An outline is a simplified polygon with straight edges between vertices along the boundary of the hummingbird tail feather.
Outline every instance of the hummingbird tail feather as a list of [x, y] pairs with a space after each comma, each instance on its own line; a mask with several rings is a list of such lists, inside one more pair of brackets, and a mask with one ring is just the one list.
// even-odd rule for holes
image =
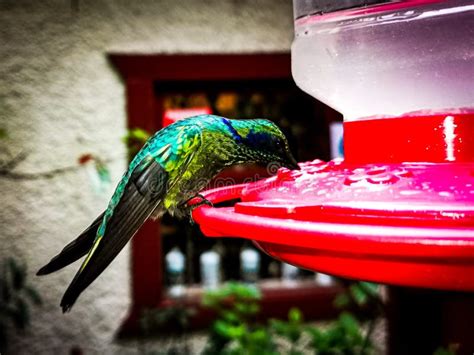
[[74, 262], [88, 253], [93, 244], [96, 237], [97, 230], [102, 221], [104, 213], [102, 213], [81, 235], [65, 246], [61, 252], [57, 255], [47, 264], [37, 271], [37, 275], [46, 275], [56, 271]]
[[66, 291], [60, 304], [64, 312], [69, 311], [82, 291], [87, 287], [100, 275], [153, 212], [161, 200], [165, 192], [167, 173], [158, 163], [153, 163], [143, 171], [132, 175], [119, 202], [110, 218], [107, 222], [104, 235], [100, 237], [94, 242], [86, 259]]

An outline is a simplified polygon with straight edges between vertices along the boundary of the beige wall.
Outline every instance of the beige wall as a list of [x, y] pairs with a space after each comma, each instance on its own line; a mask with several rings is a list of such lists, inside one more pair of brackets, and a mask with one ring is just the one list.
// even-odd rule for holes
[[[109, 160], [114, 186], [125, 167], [125, 152], [121, 139], [125, 133], [124, 90], [122, 83], [107, 63], [105, 55], [108, 51], [167, 53], [188, 52], [244, 52], [289, 50], [292, 37], [292, 12], [290, 0], [239, 1], [235, 0], [179, 1], [101, 1], [83, 0], [71, 1], [0, 0], [0, 127], [8, 132], [8, 138], [0, 141], [0, 159], [6, 159], [6, 149], [13, 154], [27, 151], [28, 157], [17, 169], [23, 172], [40, 172], [75, 165], [80, 154], [91, 152]], [[0, 176], [1, 209], [0, 256], [14, 255], [28, 261], [30, 278], [45, 300], [44, 306], [34, 312], [31, 328], [22, 336], [14, 338], [11, 351], [15, 354], [66, 354], [75, 344], [89, 353], [133, 353], [135, 349], [114, 344], [114, 333], [125, 315], [130, 301], [129, 290], [128, 249], [124, 251], [108, 269], [82, 296], [70, 314], [62, 315], [58, 304], [78, 265], [44, 278], [35, 277], [34, 272], [82, 230], [105, 206], [113, 188], [99, 195], [94, 192], [85, 171], [78, 169], [50, 179], [39, 179], [31, 181], [13, 181]], [[78, 2], [79, 11], [71, 10], [71, 3]]]

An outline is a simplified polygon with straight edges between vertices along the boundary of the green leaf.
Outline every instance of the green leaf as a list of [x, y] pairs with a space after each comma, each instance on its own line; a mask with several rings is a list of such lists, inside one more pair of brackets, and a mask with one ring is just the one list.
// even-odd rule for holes
[[307, 327], [306, 330], [311, 338], [311, 344], [318, 355], [322, 354], [326, 355], [333, 354], [366, 354], [371, 344], [369, 342], [366, 348], [362, 349], [365, 340], [361, 332], [358, 321], [356, 319], [352, 314], [345, 312], [340, 315], [338, 319], [334, 322], [325, 331], [312, 327]]
[[260, 312], [260, 306], [256, 303], [252, 303], [248, 305], [248, 310], [249, 314], [256, 314]]
[[151, 135], [145, 130], [138, 128], [136, 128], [132, 130], [132, 136], [137, 139], [145, 142], [146, 141], [150, 138]]
[[379, 293], [379, 284], [368, 282], [359, 282], [360, 287], [367, 293], [371, 295], [371, 296], [378, 297]]
[[286, 322], [278, 320], [273, 320], [269, 323], [271, 327], [275, 333], [287, 339], [292, 343], [296, 343], [300, 338], [303, 332], [304, 327], [298, 323], [291, 322]]
[[290, 322], [296, 323], [300, 323], [303, 321], [303, 317], [301, 311], [297, 308], [291, 308], [288, 314], [288, 318]]
[[350, 298], [346, 293], [342, 293], [338, 295], [334, 301], [334, 303], [335, 307], [339, 308], [343, 308], [348, 306], [350, 303]]
[[100, 180], [102, 183], [106, 183], [111, 182], [110, 172], [109, 172], [108, 168], [105, 163], [101, 160], [97, 158], [95, 160], [95, 168]]
[[2, 263], [0, 283], [0, 328], [5, 327], [11, 324], [18, 329], [24, 329], [30, 324], [30, 303], [37, 305], [41, 303], [41, 298], [34, 288], [27, 283], [27, 271], [26, 264], [18, 262], [12, 258], [8, 258]]
[[270, 325], [274, 332], [281, 334], [285, 332], [286, 328], [286, 323], [283, 321], [275, 319], [271, 319], [273, 320], [270, 320]]
[[233, 323], [240, 321], [240, 319], [235, 312], [231, 311], [223, 311], [221, 314], [222, 318], [223, 318], [228, 322], [235, 322]]
[[351, 314], [347, 312], [343, 312], [339, 317], [339, 321], [343, 328], [347, 331], [351, 333], [357, 333], [359, 329], [359, 325], [355, 317]]
[[236, 311], [237, 312], [244, 316], [248, 316], [254, 314], [257, 309], [257, 312], [259, 308], [258, 306], [254, 307], [252, 307], [252, 303], [238, 302], [237, 301], [234, 305], [234, 307]]
[[243, 324], [236, 326], [221, 320], [217, 320], [214, 324], [214, 329], [216, 333], [224, 337], [231, 339], [237, 339], [241, 337], [245, 334], [245, 328]]
[[366, 304], [368, 298], [367, 295], [364, 291], [358, 284], [355, 284], [350, 287], [350, 291], [354, 299], [358, 305], [362, 305]]
[[249, 338], [255, 342], [263, 342], [267, 340], [268, 340], [269, 336], [267, 332], [264, 328], [259, 328], [249, 333]]
[[133, 140], [144, 143], [149, 139], [151, 135], [145, 130], [144, 130], [140, 128], [134, 128], [130, 130], [129, 130], [127, 134], [123, 139], [124, 142], [128, 144], [131, 140]]
[[326, 334], [316, 327], [312, 326], [307, 326], [306, 330], [309, 335], [311, 339], [311, 344], [315, 350], [323, 351], [329, 348], [329, 347]]

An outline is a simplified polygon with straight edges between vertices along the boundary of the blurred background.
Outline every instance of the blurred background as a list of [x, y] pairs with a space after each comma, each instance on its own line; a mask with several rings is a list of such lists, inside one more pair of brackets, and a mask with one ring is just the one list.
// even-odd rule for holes
[[[115, 341], [116, 336], [134, 303], [131, 288], [130, 250], [128, 246], [102, 275], [81, 297], [70, 314], [62, 315], [59, 305], [62, 294], [77, 270], [78, 264], [44, 278], [34, 277], [35, 272], [87, 226], [105, 207], [128, 162], [127, 142], [132, 152], [153, 129], [134, 127], [130, 120], [130, 100], [135, 100], [125, 86], [134, 84], [116, 62], [129, 56], [233, 54], [276, 54], [288, 62], [293, 33], [292, 2], [284, 0], [259, 0], [115, 1], [58, 0], [54, 1], [0, 0], [1, 37], [0, 76], [0, 190], [2, 196], [0, 250], [4, 284], [10, 276], [20, 295], [10, 316], [18, 329], [28, 323], [23, 331], [17, 331], [5, 320], [3, 336], [8, 339], [9, 353], [22, 354], [71, 353], [136, 353], [137, 347]], [[328, 159], [336, 153], [330, 154], [329, 123], [340, 120], [340, 116], [299, 91], [292, 81], [288, 66], [287, 78], [277, 79], [209, 81], [204, 84], [189, 81], [153, 83], [152, 94], [160, 114], [156, 123], [148, 126], [158, 128], [184, 114], [179, 110], [196, 109], [235, 118], [267, 117], [274, 120], [284, 130], [299, 162], [315, 158]], [[255, 260], [255, 249], [241, 241], [220, 242], [203, 240], [197, 229], [166, 217], [162, 224], [163, 246], [157, 259], [150, 264], [163, 274], [158, 291], [161, 299], [173, 284], [182, 284], [187, 287], [184, 292], [190, 292], [203, 282], [200, 256], [208, 250], [226, 258], [218, 281], [242, 280], [242, 251], [251, 250], [249, 260]], [[259, 268], [244, 280], [255, 283], [259, 279], [279, 280], [285, 273], [292, 277], [314, 283], [314, 273], [289, 270], [258, 252]], [[182, 256], [186, 257], [186, 271], [176, 279], [167, 268], [166, 255], [179, 264]]]

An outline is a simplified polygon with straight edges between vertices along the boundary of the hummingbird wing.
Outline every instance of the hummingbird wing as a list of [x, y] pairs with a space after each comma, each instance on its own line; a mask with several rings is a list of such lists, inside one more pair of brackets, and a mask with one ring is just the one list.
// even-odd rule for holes
[[44, 275], [52, 273], [74, 262], [88, 253], [95, 240], [97, 234], [97, 230], [102, 222], [105, 213], [101, 213], [96, 219], [81, 235], [65, 246], [61, 252], [57, 255], [46, 265], [41, 268], [37, 273], [37, 275]]
[[170, 144], [162, 145], [157, 152], [150, 152], [132, 172], [119, 201], [113, 210], [112, 214], [105, 224], [105, 232], [101, 235], [101, 226], [93, 244], [87, 256], [76, 275], [63, 296], [61, 306], [64, 313], [70, 309], [82, 291], [90, 285], [103, 271], [123, 248], [152, 213], [161, 203], [173, 181], [172, 177], [180, 172], [185, 171], [199, 147], [201, 143], [201, 132], [199, 128], [193, 126], [179, 131], [174, 142], [188, 142], [185, 138], [192, 139], [193, 144], [185, 143], [181, 146]]
[[165, 193], [168, 174], [158, 162], [150, 160], [147, 167], [142, 169], [135, 169], [126, 185], [121, 198], [106, 224], [105, 232], [103, 236], [98, 235], [81, 267], [66, 291], [61, 302], [61, 306], [64, 312], [70, 309], [81, 292], [95, 280], [111, 262], [157, 206]]

